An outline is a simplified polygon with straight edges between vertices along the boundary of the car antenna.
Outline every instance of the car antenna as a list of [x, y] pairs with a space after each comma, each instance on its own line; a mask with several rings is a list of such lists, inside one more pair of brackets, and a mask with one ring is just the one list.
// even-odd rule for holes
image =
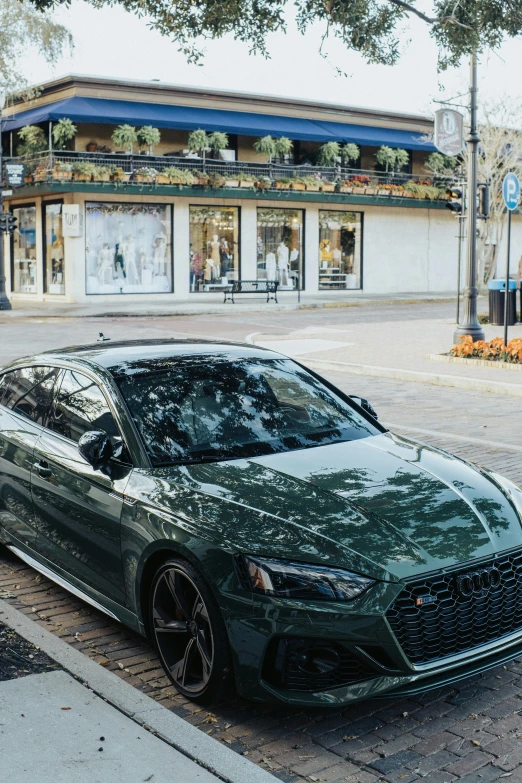
[[111, 338], [109, 337], [103, 336], [105, 335], [101, 332], [99, 332], [99, 337], [97, 338], [97, 342], [101, 342], [110, 341]]

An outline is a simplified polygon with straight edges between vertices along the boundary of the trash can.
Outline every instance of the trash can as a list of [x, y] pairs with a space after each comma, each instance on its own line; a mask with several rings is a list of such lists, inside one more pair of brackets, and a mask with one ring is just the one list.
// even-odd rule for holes
[[[489, 281], [488, 285], [489, 295], [489, 320], [491, 324], [498, 325], [504, 325], [505, 299], [505, 279], [494, 279]], [[515, 280], [509, 280], [509, 287], [508, 312], [508, 325], [514, 325], [516, 321], [516, 294], [517, 284]]]

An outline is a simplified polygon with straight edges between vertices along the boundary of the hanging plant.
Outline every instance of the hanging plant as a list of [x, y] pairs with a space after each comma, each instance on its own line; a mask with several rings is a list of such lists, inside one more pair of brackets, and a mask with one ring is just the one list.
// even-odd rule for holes
[[317, 158], [318, 166], [331, 167], [336, 165], [340, 156], [340, 146], [338, 142], [327, 142], [319, 148]]
[[152, 126], [144, 126], [137, 131], [137, 137], [140, 147], [148, 147], [149, 151], [149, 155], [152, 155], [152, 148], [160, 143], [161, 139], [161, 135], [159, 130]]
[[272, 158], [275, 154], [275, 141], [270, 135], [260, 138], [253, 144], [254, 150], [259, 154], [268, 156], [268, 162], [270, 163]]
[[293, 142], [289, 138], [285, 137], [275, 138], [274, 143], [275, 155], [278, 157], [284, 157], [291, 154], [293, 149]]
[[340, 152], [343, 163], [348, 163], [357, 161], [360, 157], [360, 148], [354, 143], [347, 143], [341, 148]]
[[127, 147], [130, 154], [133, 152], [133, 144], [137, 142], [138, 136], [135, 128], [127, 124], [124, 124], [117, 127], [112, 134], [112, 142], [118, 147]]
[[67, 149], [67, 142], [71, 140], [76, 136], [77, 128], [71, 120], [67, 118], [63, 118], [56, 123], [52, 129], [52, 136], [53, 142], [57, 149], [63, 150]]
[[18, 133], [21, 143], [17, 148], [17, 154], [23, 156], [34, 155], [47, 149], [47, 143], [44, 131], [37, 126], [33, 125], [24, 126]]
[[228, 135], [223, 132], [215, 131], [209, 135], [207, 140], [208, 146], [213, 152], [219, 154], [222, 150], [227, 149], [229, 142]]

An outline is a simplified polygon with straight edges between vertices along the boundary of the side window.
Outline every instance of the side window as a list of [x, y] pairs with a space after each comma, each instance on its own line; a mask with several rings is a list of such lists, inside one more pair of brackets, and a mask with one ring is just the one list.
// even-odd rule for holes
[[45, 423], [51, 403], [58, 370], [47, 366], [36, 366], [18, 369], [8, 372], [0, 378], [0, 403], [15, 412], [41, 425]]
[[65, 437], [77, 442], [84, 433], [90, 430], [103, 430], [111, 438], [120, 436], [119, 430], [104, 396], [97, 384], [86, 376], [76, 371], [68, 370], [64, 372], [58, 393], [55, 398], [54, 410], [48, 424], [49, 428]]

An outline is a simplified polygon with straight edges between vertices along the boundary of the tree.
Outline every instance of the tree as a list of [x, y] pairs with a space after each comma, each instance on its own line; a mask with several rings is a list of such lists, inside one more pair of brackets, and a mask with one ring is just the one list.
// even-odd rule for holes
[[113, 132], [111, 137], [114, 144], [119, 147], [127, 147], [130, 154], [133, 152], [133, 144], [138, 141], [138, 136], [135, 127], [131, 126], [128, 124], [122, 124], [124, 125], [117, 126]]
[[284, 158], [292, 153], [293, 147], [293, 141], [288, 138], [283, 136], [278, 138], [274, 139], [274, 143], [275, 155], [280, 158]]
[[211, 133], [208, 137], [208, 147], [215, 153], [219, 156], [219, 153], [223, 150], [227, 149], [229, 142], [228, 136], [225, 132], [216, 131]]
[[339, 143], [334, 141], [324, 143], [319, 149], [317, 156], [317, 164], [320, 166], [331, 167], [336, 165], [340, 156], [340, 152], [341, 148]]
[[265, 155], [268, 157], [268, 161], [270, 164], [272, 158], [275, 154], [275, 140], [269, 135], [257, 139], [253, 146], [255, 151], [259, 154]]
[[459, 164], [459, 161], [457, 157], [446, 155], [439, 152], [433, 152], [428, 157], [425, 163], [425, 169], [429, 172], [445, 176], [451, 176], [456, 168]]
[[502, 196], [502, 185], [505, 175], [511, 170], [522, 180], [522, 132], [518, 129], [522, 127], [522, 105], [505, 96], [496, 101], [485, 105], [482, 110], [482, 119], [479, 125], [480, 140], [478, 162], [478, 180], [490, 184], [490, 220], [480, 222], [480, 233], [477, 250], [478, 262], [478, 271], [477, 278], [480, 286], [484, 286], [495, 274], [498, 261], [498, 254], [507, 222], [507, 215]]
[[383, 145], [375, 154], [376, 161], [380, 166], [384, 167], [386, 172], [388, 172], [390, 168], [394, 168], [396, 161], [396, 150], [385, 145]]
[[[360, 52], [370, 63], [394, 64], [401, 57], [400, 35], [406, 19], [415, 15], [430, 26], [431, 34], [439, 49], [439, 68], [459, 64], [461, 58], [475, 50], [479, 53], [485, 49], [498, 47], [505, 36], [515, 37], [522, 31], [522, 0], [430, 0], [418, 8], [415, 1], [395, 0], [292, 0], [297, 26], [302, 34], [312, 25], [319, 23], [323, 30], [322, 41], [331, 35], [341, 40], [346, 48]], [[214, 0], [199, 0], [193, 3], [186, 0], [88, 0], [96, 7], [120, 5], [136, 15], [149, 18], [151, 26], [175, 41], [190, 62], [198, 62], [203, 56], [196, 39], [218, 39], [230, 33], [237, 39], [249, 44], [251, 52], [268, 56], [266, 41], [271, 32], [286, 30], [285, 10], [289, 0], [228, 0], [219, 4]], [[30, 0], [36, 8], [43, 10], [70, 4], [70, 0]]]
[[26, 0], [0, 0], [0, 86], [2, 90], [12, 92], [22, 91], [26, 84], [25, 78], [17, 66], [27, 55], [27, 49], [33, 47], [38, 50], [48, 64], [55, 65], [66, 50], [72, 48], [72, 37], [66, 27], [55, 22], [49, 13], [44, 14], [35, 9], [34, 4]]
[[360, 158], [360, 148], [354, 143], [346, 143], [341, 149], [340, 153], [343, 163], [348, 164], [351, 162], [354, 162]]

